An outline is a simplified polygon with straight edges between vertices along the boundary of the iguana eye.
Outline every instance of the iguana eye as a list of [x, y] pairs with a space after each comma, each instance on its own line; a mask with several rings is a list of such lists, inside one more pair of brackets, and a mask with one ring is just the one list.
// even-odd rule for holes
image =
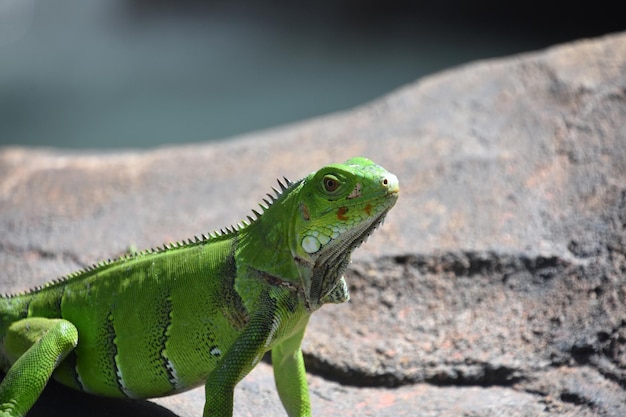
[[336, 191], [339, 186], [339, 182], [337, 178], [334, 176], [330, 175], [326, 175], [323, 180], [323, 184], [326, 191], [328, 192], [332, 192]]

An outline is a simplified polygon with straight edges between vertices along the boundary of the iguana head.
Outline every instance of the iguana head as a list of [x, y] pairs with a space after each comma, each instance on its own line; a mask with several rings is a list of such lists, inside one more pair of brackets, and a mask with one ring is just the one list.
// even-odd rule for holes
[[304, 283], [310, 304], [319, 305], [329, 302], [345, 302], [349, 297], [348, 290], [342, 275], [350, 260], [350, 253], [360, 245], [381, 222], [397, 200], [399, 191], [398, 178], [366, 158], [357, 157], [340, 164], [326, 166], [302, 180], [298, 196], [296, 217], [290, 234], [292, 252], [302, 268], [311, 268], [310, 283]]

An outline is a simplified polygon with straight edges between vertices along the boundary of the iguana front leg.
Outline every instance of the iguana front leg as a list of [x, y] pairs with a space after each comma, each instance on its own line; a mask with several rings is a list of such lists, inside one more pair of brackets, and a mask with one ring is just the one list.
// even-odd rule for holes
[[5, 356], [12, 364], [0, 386], [0, 416], [23, 417], [37, 400], [58, 364], [75, 348], [78, 342], [78, 333], [76, 327], [68, 321], [60, 319], [28, 318], [17, 321], [10, 326], [4, 340], [3, 352]]
[[276, 304], [267, 293], [261, 302], [259, 308], [252, 316], [242, 333], [228, 350], [216, 368], [209, 374], [205, 386], [205, 398], [204, 417], [231, 417], [233, 409], [234, 386], [257, 365], [266, 351], [275, 330], [272, 326], [275, 321], [277, 312]]
[[[274, 338], [280, 331], [281, 324], [294, 319], [285, 305], [285, 295], [283, 289], [263, 296], [260, 309], [253, 315], [245, 329], [228, 351], [220, 363], [208, 377], [205, 386], [206, 400], [203, 417], [232, 417], [234, 386], [255, 367], [272, 344]], [[279, 395], [290, 417], [310, 417], [310, 403], [304, 365], [300, 348], [307, 320], [303, 320], [293, 336], [272, 347], [273, 368]]]
[[311, 410], [308, 386], [306, 378], [306, 372], [301, 348], [301, 344], [305, 331], [304, 326], [299, 332], [279, 345], [275, 346], [272, 350], [272, 362], [276, 386], [282, 403], [287, 412], [290, 417], [310, 416]]

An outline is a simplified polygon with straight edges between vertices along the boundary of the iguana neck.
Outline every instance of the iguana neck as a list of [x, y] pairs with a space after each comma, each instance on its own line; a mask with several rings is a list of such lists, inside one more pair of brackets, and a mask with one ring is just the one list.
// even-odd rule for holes
[[273, 284], [296, 290], [302, 295], [307, 309], [313, 312], [325, 302], [320, 299], [337, 285], [350, 260], [350, 250], [330, 251], [325, 255], [312, 260], [299, 257], [295, 248], [296, 240], [293, 235], [297, 216], [301, 216], [299, 205], [299, 192], [301, 181], [293, 184], [270, 202], [266, 201], [268, 207], [263, 207], [263, 213], [249, 225], [239, 231], [239, 239], [237, 259], [247, 267], [258, 271], [265, 280]]
[[247, 226], [239, 231], [239, 241], [237, 251], [237, 260], [248, 267], [282, 280], [288, 281], [293, 285], [302, 285], [302, 278], [293, 256], [290, 239], [293, 222], [293, 218], [296, 214], [297, 206], [296, 202], [299, 183], [295, 183], [276, 198], [272, 197], [272, 201], [266, 201], [267, 206], [262, 206], [263, 212]]

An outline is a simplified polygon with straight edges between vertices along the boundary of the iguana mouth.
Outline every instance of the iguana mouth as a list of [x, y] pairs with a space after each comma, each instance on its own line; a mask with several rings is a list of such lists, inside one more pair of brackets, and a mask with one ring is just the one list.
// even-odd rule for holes
[[383, 224], [387, 213], [390, 210], [388, 209], [379, 214], [372, 222], [364, 224], [363, 226], [358, 226], [344, 233], [345, 238], [340, 246], [343, 250], [347, 250], [349, 254], [364, 243], [369, 237], [373, 231]]
[[[333, 242], [329, 243], [318, 259], [323, 258], [327, 251], [332, 252], [347, 253], [348, 256], [357, 248], [365, 242], [374, 230], [383, 224], [386, 216], [395, 203], [395, 199], [391, 205], [382, 211], [369, 222], [365, 222], [343, 233], [337, 240], [341, 241], [337, 243]], [[398, 195], [397, 189], [388, 190], [376, 197], [375, 201], [387, 200], [393, 198], [397, 199]]]

